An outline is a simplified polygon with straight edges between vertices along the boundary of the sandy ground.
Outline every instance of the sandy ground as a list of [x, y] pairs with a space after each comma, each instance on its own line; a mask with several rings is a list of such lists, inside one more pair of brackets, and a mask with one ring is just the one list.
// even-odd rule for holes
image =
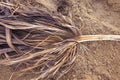
[[[100, 42], [100, 41], [98, 42], [91, 42], [81, 44], [83, 45], [89, 50], [85, 50], [88, 52], [81, 52], [79, 57], [78, 58], [76, 62], [77, 63], [73, 71], [71, 71], [71, 73], [66, 75], [70, 78], [65, 78], [65, 80], [120, 80], [120, 56], [120, 42], [104, 41]], [[91, 5], [92, 7], [87, 8], [89, 16], [93, 16], [91, 21], [90, 22], [90, 18], [85, 19], [86, 23], [89, 23], [87, 24], [82, 29], [82, 34], [119, 34], [120, 30], [120, 0], [94, 0], [94, 1]], [[99, 20], [103, 23], [106, 23], [102, 25], [96, 20], [98, 20]], [[114, 28], [119, 28], [115, 30], [111, 29]], [[77, 4], [81, 6], [79, 3]], [[81, 13], [77, 13], [75, 14], [79, 14]], [[70, 77], [68, 76], [72, 76], [72, 78]]]
[[[71, 69], [69, 73], [68, 73], [61, 79], [59, 80], [120, 80], [120, 42], [106, 41], [101, 41], [97, 42], [86, 42], [81, 44], [82, 48], [80, 53], [76, 61], [76, 64], [73, 69]], [[67, 16], [68, 16], [67, 13], [71, 12], [71, 13], [73, 17], [73, 21], [75, 22], [76, 26], [80, 26], [81, 28], [81, 33], [84, 34], [120, 34], [120, 0], [69, 0], [71, 5], [66, 8], [62, 13], [63, 14]], [[7, 68], [3, 66], [1, 66], [0, 69], [0, 80], [30, 80], [35, 75], [26, 75], [22, 77], [17, 76], [20, 74], [13, 75], [12, 79], [10, 79], [11, 74], [12, 75], [11, 71]]]

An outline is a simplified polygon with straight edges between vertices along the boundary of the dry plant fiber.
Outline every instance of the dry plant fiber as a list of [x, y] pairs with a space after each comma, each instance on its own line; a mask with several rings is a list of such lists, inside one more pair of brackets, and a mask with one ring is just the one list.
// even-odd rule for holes
[[[83, 42], [89, 41], [108, 40], [112, 40], [119, 41], [120, 39], [120, 35], [82, 35], [80, 32], [80, 28], [75, 26], [75, 25], [71, 18], [65, 16], [61, 14], [56, 11], [55, 13], [51, 12], [56, 10], [56, 5], [53, 4], [52, 0], [45, 0], [47, 1], [41, 0], [25, 0], [27, 1], [21, 0], [0, 0], [0, 65], [3, 65], [15, 67], [17, 66], [17, 68], [15, 72], [23, 73], [27, 73], [31, 72], [35, 74], [36, 74], [40, 75], [32, 80], [37, 80], [41, 79], [42, 80], [46, 80], [50, 78], [56, 76], [54, 75], [58, 74], [60, 75], [56, 78], [59, 79], [71, 69], [74, 64], [74, 62], [80, 52], [80, 43]], [[41, 8], [35, 7], [34, 5], [44, 6]], [[47, 4], [50, 3], [52, 4]]]

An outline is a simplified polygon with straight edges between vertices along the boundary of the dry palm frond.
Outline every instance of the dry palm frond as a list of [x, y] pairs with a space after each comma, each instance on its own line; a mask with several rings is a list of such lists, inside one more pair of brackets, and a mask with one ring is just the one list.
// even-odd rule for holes
[[34, 80], [42, 79], [46, 79], [55, 76], [58, 72], [62, 74], [62, 75], [68, 72], [72, 66], [70, 65], [73, 65], [78, 53], [80, 53], [79, 51], [79, 47], [81, 42], [91, 41], [106, 40], [116, 40], [114, 41], [120, 40], [120, 36], [118, 35], [81, 35], [80, 33], [80, 29], [73, 24], [75, 23], [71, 23], [72, 20], [58, 13], [57, 14], [53, 14], [49, 11], [45, 11], [36, 7], [32, 7], [34, 6], [27, 2], [23, 3], [25, 4], [20, 4], [22, 0], [7, 0], [6, 2], [1, 0], [0, 5], [0, 12], [1, 10], [0, 17], [0, 55], [1, 57], [0, 64], [5, 65], [16, 65], [20, 63], [22, 65], [26, 65], [17, 69], [18, 72], [25, 73], [31, 71], [40, 75]]

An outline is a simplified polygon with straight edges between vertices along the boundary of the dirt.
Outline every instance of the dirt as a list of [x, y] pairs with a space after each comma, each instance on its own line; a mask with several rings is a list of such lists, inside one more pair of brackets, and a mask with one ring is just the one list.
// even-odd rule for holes
[[[75, 62], [76, 64], [73, 69], [71, 69], [69, 73], [68, 73], [61, 79], [59, 80], [120, 80], [120, 42], [116, 41], [99, 41], [97, 42], [89, 42], [81, 43], [81, 51], [78, 56], [76, 62]], [[72, 16], [74, 23], [75, 21], [76, 26], [80, 26], [81, 32], [81, 34], [120, 34], [120, 0], [65, 0], [68, 1], [70, 5], [68, 6], [66, 6], [66, 8], [63, 13], [63, 11], [62, 10], [63, 15], [70, 16], [67, 14], [63, 14], [65, 13], [70, 13]], [[0, 69], [0, 80], [32, 80], [30, 79], [35, 76], [33, 74], [29, 74], [22, 77], [19, 77], [19, 74], [14, 74], [12, 78], [13, 79], [10, 79], [10, 78], [13, 73], [7, 67], [1, 66]], [[66, 12], [65, 11], [66, 9]]]

